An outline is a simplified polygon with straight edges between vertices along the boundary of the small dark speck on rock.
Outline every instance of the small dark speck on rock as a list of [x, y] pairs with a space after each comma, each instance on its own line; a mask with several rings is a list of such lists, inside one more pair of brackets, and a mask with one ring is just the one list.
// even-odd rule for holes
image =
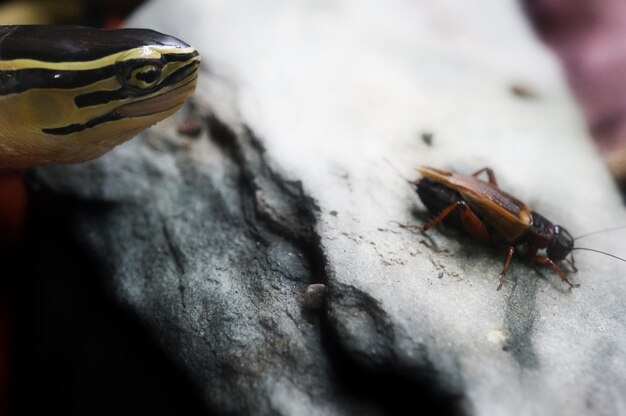
[[334, 210], [333, 210], [328, 213], [332, 216], [335, 216], [335, 218], [338, 214], [338, 212]]
[[429, 132], [425, 132], [421, 134], [421, 138], [424, 143], [428, 146], [432, 146], [433, 142], [433, 133]]
[[510, 86], [510, 91], [516, 96], [521, 98], [528, 99], [537, 98], [537, 94], [530, 86], [519, 83], [515, 83]]
[[306, 289], [304, 295], [304, 301], [303, 306], [307, 309], [315, 310], [319, 309], [323, 306], [325, 297], [326, 287], [324, 284], [310, 284]]
[[437, 277], [439, 278], [437, 279], [442, 279], [444, 275], [444, 274], [443, 272], [439, 272]]
[[202, 131], [202, 124], [197, 117], [188, 116], [179, 123], [178, 128], [178, 133], [182, 135], [194, 138], [198, 137]]

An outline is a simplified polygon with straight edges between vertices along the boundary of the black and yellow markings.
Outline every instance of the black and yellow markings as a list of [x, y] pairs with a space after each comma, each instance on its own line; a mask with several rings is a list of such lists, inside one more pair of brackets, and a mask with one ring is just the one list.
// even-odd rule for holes
[[[95, 107], [94, 112], [90, 114], [83, 112], [81, 118], [58, 126], [41, 128], [43, 132], [54, 135], [64, 135], [91, 128], [101, 123], [119, 120], [128, 116], [113, 111], [116, 105], [121, 105], [135, 100], [151, 98], [177, 86], [198, 69], [199, 59], [197, 51], [189, 46], [181, 47], [177, 46], [145, 45], [124, 50], [114, 43], [107, 49], [99, 49], [103, 52], [113, 52], [104, 56], [96, 56], [90, 48], [85, 55], [92, 60], [45, 61], [25, 57], [24, 49], [9, 48], [5, 45], [0, 46], [0, 56], [14, 59], [0, 59], [0, 96], [19, 94], [38, 89], [59, 90], [75, 90], [71, 97], [77, 110], [88, 107]], [[94, 39], [94, 33], [101, 34], [106, 31], [89, 30], [90, 37]], [[45, 57], [46, 53], [38, 52], [37, 57]], [[46, 56], [54, 58], [57, 54], [49, 54]]]
[[[8, 163], [5, 159], [10, 152], [15, 161], [22, 151], [29, 154], [15, 165], [32, 164], [40, 157], [43, 163], [50, 163], [54, 155], [65, 151], [61, 145], [45, 138], [66, 137], [78, 147], [76, 151], [86, 153], [75, 159], [91, 158], [174, 112], [194, 91], [200, 60], [198, 52], [192, 47], [176, 38], [146, 29], [105, 30], [70, 26], [0, 26], [0, 165]], [[98, 150], [91, 149], [84, 143], [97, 143]], [[52, 156], [31, 156], [40, 150]], [[73, 160], [69, 155], [62, 155], [65, 160]]]

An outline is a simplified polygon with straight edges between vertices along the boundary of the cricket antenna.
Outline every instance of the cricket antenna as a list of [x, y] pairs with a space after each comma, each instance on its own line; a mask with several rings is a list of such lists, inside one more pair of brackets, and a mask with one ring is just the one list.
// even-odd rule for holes
[[619, 257], [615, 255], [604, 252], [599, 250], [588, 248], [575, 247], [571, 250], [582, 250], [594, 252], [606, 255], [607, 256], [614, 258], [621, 261], [626, 262], [626, 259]]
[[584, 234], [574, 238], [574, 240], [576, 240], [593, 235], [609, 232], [626, 228], [626, 225], [620, 225], [622, 226], [613, 227], [605, 229], [599, 230]]
[[387, 158], [383, 158], [388, 165], [403, 179], [408, 183], [411, 185], [415, 185], [416, 181], [407, 179], [397, 167], [390, 162]]

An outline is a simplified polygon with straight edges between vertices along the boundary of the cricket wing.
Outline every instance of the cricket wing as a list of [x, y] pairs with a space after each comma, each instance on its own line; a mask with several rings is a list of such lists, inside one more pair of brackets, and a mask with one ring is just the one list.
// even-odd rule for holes
[[421, 166], [415, 169], [423, 176], [434, 181], [439, 182], [447, 186], [450, 186], [449, 180], [454, 174], [448, 171], [440, 169], [425, 166]]
[[529, 207], [520, 201], [508, 194], [498, 189], [483, 182], [477, 181], [480, 186], [461, 189], [457, 189], [463, 197], [482, 219], [488, 227], [495, 231], [507, 242], [513, 242], [519, 239], [528, 229], [531, 224], [531, 211]]
[[460, 193], [463, 198], [470, 206], [490, 230], [494, 232], [507, 242], [514, 242], [527, 231], [531, 223], [531, 211], [529, 207], [514, 197], [502, 191], [498, 188], [486, 182], [480, 180], [472, 176], [462, 175], [440, 169], [422, 166], [416, 169], [425, 177], [440, 183], [445, 186]]

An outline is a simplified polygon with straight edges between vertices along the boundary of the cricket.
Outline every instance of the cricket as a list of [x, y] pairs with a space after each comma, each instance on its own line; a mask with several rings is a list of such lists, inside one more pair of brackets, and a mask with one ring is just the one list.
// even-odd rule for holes
[[[487, 167], [481, 169], [469, 176], [431, 167], [421, 166], [416, 169], [423, 177], [409, 183], [413, 185], [424, 206], [435, 216], [424, 225], [412, 224], [400, 224], [405, 228], [411, 228], [426, 232], [443, 221], [448, 224], [461, 230], [479, 242], [500, 245], [506, 249], [506, 255], [497, 290], [501, 289], [513, 255], [517, 252], [530, 261], [540, 265], [549, 266], [571, 289], [580, 285], [571, 283], [559, 264], [565, 261], [576, 271], [572, 250], [586, 250], [606, 255], [625, 262], [626, 259], [594, 249], [573, 246], [575, 240], [566, 228], [560, 225], [556, 225], [521, 201], [500, 189], [493, 170]], [[482, 173], [487, 175], [487, 180], [479, 179]], [[595, 232], [583, 236], [599, 233]]]

